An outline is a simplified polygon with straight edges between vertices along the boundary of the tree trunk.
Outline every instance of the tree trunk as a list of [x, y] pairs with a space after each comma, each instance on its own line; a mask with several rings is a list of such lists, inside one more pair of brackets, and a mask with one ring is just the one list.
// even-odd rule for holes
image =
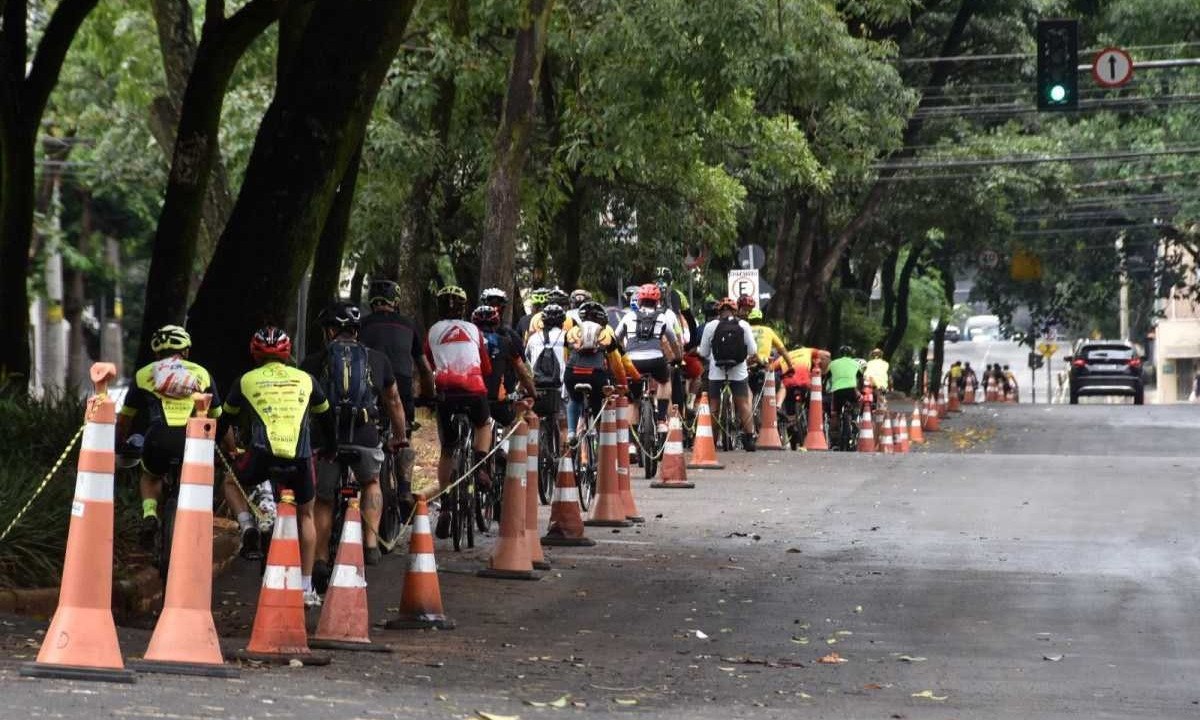
[[361, 145], [349, 164], [337, 190], [316, 249], [307, 299], [307, 317], [301, 320], [307, 324], [306, 341], [306, 353], [319, 352], [324, 346], [324, 336], [316, 320], [321, 310], [338, 298], [340, 280], [353, 206], [353, 202], [362, 152]]
[[882, 316], [881, 325], [886, 337], [890, 336], [895, 324], [896, 306], [896, 267], [899, 261], [899, 248], [894, 248], [889, 252], [880, 269], [881, 281]]
[[185, 319], [191, 288], [194, 281], [197, 243], [213, 169], [219, 157], [219, 128], [224, 98], [237, 63], [253, 41], [277, 19], [286, 0], [253, 0], [230, 18], [206, 17], [205, 25], [183, 96], [167, 189], [156, 232], [145, 292], [144, 312], [138, 363], [147, 362], [151, 356], [149, 342], [154, 330], [166, 324], [182, 324]]
[[[89, 361], [82, 318], [84, 308], [87, 303], [87, 293], [85, 281], [85, 274], [81, 269], [72, 267], [66, 275], [64, 298], [64, 316], [69, 325], [67, 382], [71, 391], [77, 393], [86, 392], [90, 384], [88, 371]], [[79, 191], [81, 210], [80, 226], [76, 238], [76, 249], [83, 257], [88, 253], [92, 232], [91, 197], [86, 188]]]
[[[520, 24], [516, 33], [515, 48], [501, 118], [494, 145], [495, 154], [486, 190], [486, 211], [484, 231], [480, 244], [480, 285], [503, 287], [514, 280], [517, 233], [521, 209], [520, 184], [533, 130], [533, 122], [540, 71], [545, 51], [549, 18], [554, 0], [522, 0]], [[511, 304], [505, 314], [512, 315]]]
[[925, 247], [923, 243], [917, 243], [910, 247], [909, 252], [901, 269], [896, 294], [896, 303], [895, 320], [885, 341], [883, 349], [886, 358], [891, 359], [894, 354], [900, 347], [907, 330], [909, 318], [909, 298], [912, 276]]
[[[949, 318], [944, 314], [940, 318], [934, 334], [934, 355], [929, 375], [931, 390], [940, 392], [944, 360], [946, 327], [949, 323]], [[953, 307], [955, 283], [953, 269], [948, 258], [944, 257], [939, 267], [942, 274], [944, 295], [949, 306]]]
[[[296, 52], [261, 123], [238, 199], [191, 309], [192, 326], [198, 357], [226, 382], [249, 364], [244, 349], [255, 327], [267, 322], [281, 323], [289, 314], [301, 279], [308, 269], [339, 183], [360, 144], [381, 83], [399, 47], [415, 0], [382, 3], [369, 0], [317, 0]], [[254, 311], [247, 311], [245, 290], [254, 289]]]

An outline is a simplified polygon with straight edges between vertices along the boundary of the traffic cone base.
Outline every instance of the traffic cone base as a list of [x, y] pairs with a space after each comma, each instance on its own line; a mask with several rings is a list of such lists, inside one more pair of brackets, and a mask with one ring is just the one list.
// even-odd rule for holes
[[70, 665], [62, 665], [38, 662], [29, 662], [23, 664], [20, 669], [20, 676], [25, 677], [43, 679], [56, 679], [109, 682], [132, 684], [136, 682], [136, 674], [130, 669], [104, 669]]
[[499, 536], [488, 567], [478, 571], [476, 575], [483, 578], [527, 581], [540, 580], [541, 576], [533, 571], [530, 547], [525, 537], [526, 529], [526, 520], [525, 516], [527, 483], [526, 473], [527, 449], [527, 431], [523, 420], [508, 438], [508, 463], [504, 481]]
[[423, 497], [419, 497], [414, 510], [408, 556], [408, 568], [403, 581], [402, 593], [399, 611], [400, 617], [388, 621], [385, 626], [390, 629], [454, 629], [455, 623], [444, 615], [427, 502]]
[[576, 483], [572, 457], [568, 454], [559, 459], [558, 470], [551, 505], [550, 527], [540, 541], [542, 545], [555, 546], [590, 547], [596, 545], [595, 541], [585, 536], [579, 502], [579, 491]]
[[584, 521], [584, 526], [611, 527], [629, 527], [634, 524], [625, 517], [625, 507], [620, 495], [617, 471], [617, 422], [615, 409], [606, 409], [602, 415], [600, 430], [599, 473], [597, 492], [591, 511], [592, 517]]

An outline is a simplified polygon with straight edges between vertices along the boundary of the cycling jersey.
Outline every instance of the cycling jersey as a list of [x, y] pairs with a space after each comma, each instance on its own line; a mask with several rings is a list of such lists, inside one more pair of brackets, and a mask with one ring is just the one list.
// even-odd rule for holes
[[502, 327], [483, 333], [491, 363], [490, 369], [484, 378], [489, 400], [503, 400], [514, 386], [509, 380], [510, 374], [515, 378], [515, 361], [523, 358], [524, 345], [511, 329]]
[[[775, 331], [767, 325], [752, 326], [752, 331], [755, 341], [756, 353], [760, 361], [765, 364], [769, 361], [773, 350], [777, 351], [781, 357], [786, 357], [786, 347]], [[784, 364], [790, 366], [790, 358]]]
[[363, 319], [358, 339], [361, 343], [386, 355], [390, 361], [393, 372], [401, 384], [401, 396], [405, 394], [404, 380], [409, 380], [407, 392], [411, 393], [411, 380], [423, 349], [424, 332], [421, 323], [396, 312], [384, 311], [374, 311]]
[[649, 338], [643, 339], [638, 337], [639, 318], [649, 319], [640, 313], [626, 313], [619, 324], [616, 334], [617, 339], [624, 342], [627, 355], [634, 361], [649, 360], [663, 358], [662, 338], [665, 336], [668, 342], [672, 345], [680, 342], [675, 329], [677, 322], [673, 313], [668, 310], [657, 313]]
[[[811, 382], [811, 372], [814, 349], [806, 347], [800, 347], [785, 353], [793, 371], [789, 374], [785, 374], [782, 381], [785, 387], [797, 387], [803, 389], [809, 389]], [[776, 364], [782, 367], [782, 357]]]
[[[172, 398], [158, 392], [155, 388], [153, 368], [157, 361], [140, 368], [135, 375], [135, 387], [128, 395], [119, 413], [134, 420], [142, 432], [154, 426], [163, 426], [182, 429], [194, 412], [194, 402], [190, 395], [182, 398]], [[221, 413], [220, 401], [207, 370], [201, 366], [182, 358], [178, 358], [179, 362], [195, 377], [202, 392], [213, 395], [208, 416], [214, 418], [219, 417]]]
[[[234, 384], [222, 409], [227, 422], [239, 422], [242, 429], [249, 432], [247, 446], [253, 450], [270, 452], [274, 457], [286, 459], [308, 458], [312, 455], [309, 414], [320, 415], [328, 412], [329, 406], [325, 393], [311, 375], [305, 371], [272, 361], [242, 375]], [[252, 412], [243, 415], [242, 410], [247, 408]]]
[[491, 362], [484, 339], [478, 327], [466, 320], [440, 320], [431, 327], [426, 338], [425, 352], [435, 370], [435, 384], [439, 392], [450, 394], [487, 395], [487, 389], [484, 378], [491, 374]]
[[858, 385], [858, 377], [861, 371], [859, 363], [855, 358], [847, 357], [841, 357], [832, 361], [829, 365], [830, 385], [831, 391], [835, 392], [841, 390], [856, 389]]
[[890, 368], [888, 362], [882, 359], [873, 359], [867, 362], [864, 372], [864, 378], [869, 379], [872, 383], [873, 387], [880, 390], [888, 390], [890, 387]]

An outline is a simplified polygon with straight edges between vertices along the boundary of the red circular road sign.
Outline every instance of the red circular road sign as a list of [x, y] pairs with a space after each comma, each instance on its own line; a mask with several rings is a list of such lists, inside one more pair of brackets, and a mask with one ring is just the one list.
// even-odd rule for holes
[[1102, 49], [1096, 56], [1092, 65], [1092, 75], [1097, 84], [1103, 87], [1119, 87], [1125, 85], [1134, 75], [1134, 64], [1131, 57], [1125, 50], [1114, 47]]

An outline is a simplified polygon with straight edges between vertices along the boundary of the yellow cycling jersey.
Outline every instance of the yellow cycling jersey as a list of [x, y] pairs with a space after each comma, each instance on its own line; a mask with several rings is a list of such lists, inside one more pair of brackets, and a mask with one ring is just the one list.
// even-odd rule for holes
[[864, 372], [864, 379], [869, 379], [876, 389], [887, 390], [890, 385], [890, 367], [886, 360], [879, 359], [873, 359], [867, 362]]
[[[526, 341], [533, 336], [542, 332], [544, 326], [542, 318], [542, 311], [539, 311], [531, 316], [528, 329], [525, 336]], [[573, 318], [569, 315], [567, 315], [561, 328], [565, 331], [570, 331], [576, 324]]]
[[811, 370], [812, 366], [813, 349], [808, 347], [801, 347], [792, 350], [787, 353], [787, 357], [793, 368], [805, 370]]
[[[190, 396], [178, 398], [169, 397], [156, 391], [154, 377], [155, 361], [137, 370], [135, 377], [135, 387], [123, 405], [120, 414], [133, 419], [144, 413], [146, 423], [160, 422], [169, 427], [184, 427], [194, 411], [194, 402]], [[179, 362], [194, 376], [203, 392], [213, 394], [213, 401], [207, 416], [214, 418], [219, 417], [221, 413], [219, 401], [212, 386], [211, 377], [207, 370], [198, 364], [179, 357]]]
[[318, 414], [328, 411], [330, 406], [323, 390], [307, 372], [278, 362], [269, 362], [245, 374], [235, 383], [223, 407], [224, 413], [240, 420], [243, 404], [253, 411], [250, 418], [243, 420], [243, 427], [249, 425], [251, 447], [268, 450], [276, 457], [286, 459], [311, 457], [311, 448], [308, 417], [309, 413]]
[[[768, 362], [773, 350], [777, 351], [782, 356], [787, 356], [786, 347], [775, 331], [767, 325], [752, 326], [752, 331], [756, 344], [756, 353], [760, 361], [764, 363]], [[791, 366], [790, 357], [786, 364]]]
[[960, 378], [963, 374], [963, 368], [960, 366], [952, 366], [949, 370], [949, 374], [951, 378], [956, 379]]

